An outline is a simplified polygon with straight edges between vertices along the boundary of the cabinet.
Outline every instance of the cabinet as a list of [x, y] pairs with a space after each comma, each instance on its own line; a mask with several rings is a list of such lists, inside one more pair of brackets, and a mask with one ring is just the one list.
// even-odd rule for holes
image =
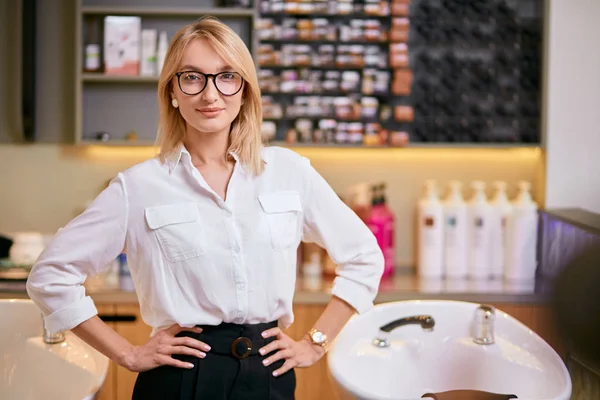
[[[183, 26], [205, 15], [213, 15], [236, 31], [253, 52], [253, 28], [254, 12], [253, 8], [233, 7], [235, 1], [224, 1], [225, 5], [232, 3], [232, 7], [223, 7], [211, 0], [178, 0], [167, 3], [154, 0], [128, 0], [124, 1], [104, 0], [78, 0], [75, 15], [76, 34], [75, 51], [75, 142], [81, 144], [104, 143], [97, 138], [109, 135], [110, 139], [105, 143], [119, 145], [152, 145], [155, 139], [158, 119], [157, 87], [158, 76], [121, 75], [106, 75], [102, 72], [84, 72], [85, 47], [90, 41], [100, 46], [100, 61], [103, 57], [103, 21], [106, 16], [136, 16], [141, 18], [141, 29], [155, 29], [157, 33], [166, 32], [169, 39]], [[130, 139], [133, 133], [137, 139]]]
[[[140, 314], [138, 304], [106, 304], [97, 306], [100, 315], [110, 327], [134, 345], [141, 345], [147, 342], [150, 336], [151, 328], [142, 321]], [[137, 375], [137, 374], [115, 364], [111, 361], [106, 380], [96, 400], [130, 400]]]
[[[113, 362], [109, 362], [109, 367], [105, 381], [103, 385], [97, 395], [95, 400], [117, 400], [116, 391], [117, 380], [116, 377], [116, 366]], [[115, 315], [116, 311], [116, 305], [112, 304], [96, 304], [96, 307], [100, 316], [111, 315]], [[116, 330], [116, 322], [105, 321], [110, 328]]]
[[[260, 0], [260, 46], [259, 59], [268, 131], [276, 140], [297, 142], [301, 145], [405, 145], [407, 140], [411, 143], [506, 145], [540, 145], [541, 87], [544, 0], [524, 0], [516, 2], [477, 0], [468, 1], [388, 0], [377, 1], [281, 2], [277, 0]], [[363, 129], [363, 135], [355, 136], [352, 132]]]
[[[561, 340], [554, 327], [550, 310], [543, 306], [535, 305], [500, 303], [493, 306], [513, 316], [528, 326], [545, 340], [564, 358], [564, 352]], [[140, 345], [148, 341], [151, 329], [141, 320], [138, 304], [105, 304], [97, 306], [100, 314], [106, 316], [114, 316], [117, 321], [107, 322], [111, 327], [133, 344]], [[325, 400], [336, 399], [327, 369], [326, 357], [309, 368], [296, 370], [297, 377], [296, 400]], [[111, 363], [106, 381], [99, 394], [97, 400], [130, 400], [137, 374]], [[311, 327], [325, 309], [325, 305], [294, 305], [295, 323], [285, 332], [296, 340], [300, 339]]]
[[[516, 3], [477, 1], [456, 3], [449, 1], [402, 0], [356, 1], [282, 2], [278, 0], [256, 0], [252, 3], [244, 0], [177, 0], [168, 4], [155, 0], [78, 0], [75, 15], [75, 142], [81, 144], [152, 145], [155, 139], [158, 114], [156, 95], [157, 77], [127, 76], [107, 76], [102, 73], [84, 73], [84, 50], [92, 31], [96, 42], [101, 42], [103, 17], [110, 15], [141, 16], [141, 28], [167, 32], [170, 37], [182, 26], [204, 15], [215, 15], [236, 31], [248, 45], [259, 68], [259, 81], [263, 91], [264, 115], [263, 136], [274, 144], [303, 146], [368, 147], [404, 146], [408, 143], [418, 146], [539, 146], [541, 142], [540, 128], [542, 87], [543, 0], [526, 0]], [[101, 28], [92, 30], [93, 22]]]

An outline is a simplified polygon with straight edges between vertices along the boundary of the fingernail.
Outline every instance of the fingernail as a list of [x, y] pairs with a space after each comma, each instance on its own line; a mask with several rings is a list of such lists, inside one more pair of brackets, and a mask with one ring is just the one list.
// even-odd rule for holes
[[190, 363], [187, 363], [186, 366], [190, 369], [194, 368], [194, 364]]
[[266, 360], [263, 360], [263, 363], [265, 366], [269, 364], [269, 360], [268, 359], [264, 359]]
[[263, 337], [267, 337], [267, 332], [265, 331], [261, 333], [263, 334], [262, 335]]
[[206, 351], [210, 351], [211, 347], [208, 345], [206, 345], [203, 347]]
[[276, 371], [274, 371], [273, 374], [273, 376], [278, 376], [278, 372]]
[[264, 349], [260, 349], [259, 352], [262, 356], [263, 355], [265, 354], [265, 350]]
[[203, 358], [207, 355], [205, 353], [201, 352], [199, 352], [199, 357], [201, 358]]

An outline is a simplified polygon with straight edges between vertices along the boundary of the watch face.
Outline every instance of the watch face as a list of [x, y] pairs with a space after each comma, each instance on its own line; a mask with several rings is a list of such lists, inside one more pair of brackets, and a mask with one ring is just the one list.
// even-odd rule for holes
[[313, 333], [312, 338], [315, 343], [323, 343], [326, 339], [326, 335], [321, 332], [318, 331]]

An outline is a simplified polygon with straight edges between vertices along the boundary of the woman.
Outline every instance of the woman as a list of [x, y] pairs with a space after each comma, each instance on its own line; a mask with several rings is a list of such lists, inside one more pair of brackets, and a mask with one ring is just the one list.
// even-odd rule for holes
[[[303, 157], [282, 148], [262, 148], [260, 134], [262, 111], [259, 87], [253, 61], [245, 43], [229, 28], [214, 18], [204, 18], [179, 30], [171, 42], [160, 77], [158, 95], [160, 112], [159, 135], [160, 155], [120, 173], [83, 213], [61, 229], [32, 269], [27, 286], [29, 295], [41, 309], [50, 332], [70, 330], [118, 364], [138, 374], [133, 399], [294, 399], [295, 367], [309, 367], [322, 357], [328, 345], [355, 311], [361, 313], [371, 308], [383, 268], [383, 257], [372, 234]], [[87, 276], [99, 274], [105, 265], [126, 250], [144, 321], [153, 328], [151, 338], [142, 346], [133, 346], [102, 322], [82, 285]], [[296, 250], [301, 240], [315, 242], [324, 247], [339, 266], [329, 305], [303, 339], [295, 342], [282, 331], [293, 323], [292, 304], [296, 272]]]

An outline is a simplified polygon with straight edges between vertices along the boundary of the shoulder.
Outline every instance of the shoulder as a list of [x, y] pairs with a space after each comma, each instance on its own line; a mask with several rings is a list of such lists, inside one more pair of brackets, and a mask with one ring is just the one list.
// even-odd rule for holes
[[262, 157], [266, 164], [266, 169], [269, 170], [285, 171], [289, 172], [295, 170], [299, 171], [306, 169], [306, 167], [310, 165], [310, 160], [294, 151], [286, 148], [275, 146], [271, 146], [262, 148]]
[[154, 176], [161, 171], [168, 172], [168, 167], [167, 163], [162, 163], [157, 156], [156, 157], [140, 162], [124, 170], [121, 174], [124, 178], [129, 179], [139, 179], [148, 178]]
[[167, 176], [169, 172], [169, 166], [165, 163], [161, 163], [158, 157], [155, 157], [135, 164], [121, 171], [111, 180], [111, 184], [121, 185], [126, 193], [132, 193], [139, 189], [159, 184], [165, 179], [160, 179], [161, 174]]

